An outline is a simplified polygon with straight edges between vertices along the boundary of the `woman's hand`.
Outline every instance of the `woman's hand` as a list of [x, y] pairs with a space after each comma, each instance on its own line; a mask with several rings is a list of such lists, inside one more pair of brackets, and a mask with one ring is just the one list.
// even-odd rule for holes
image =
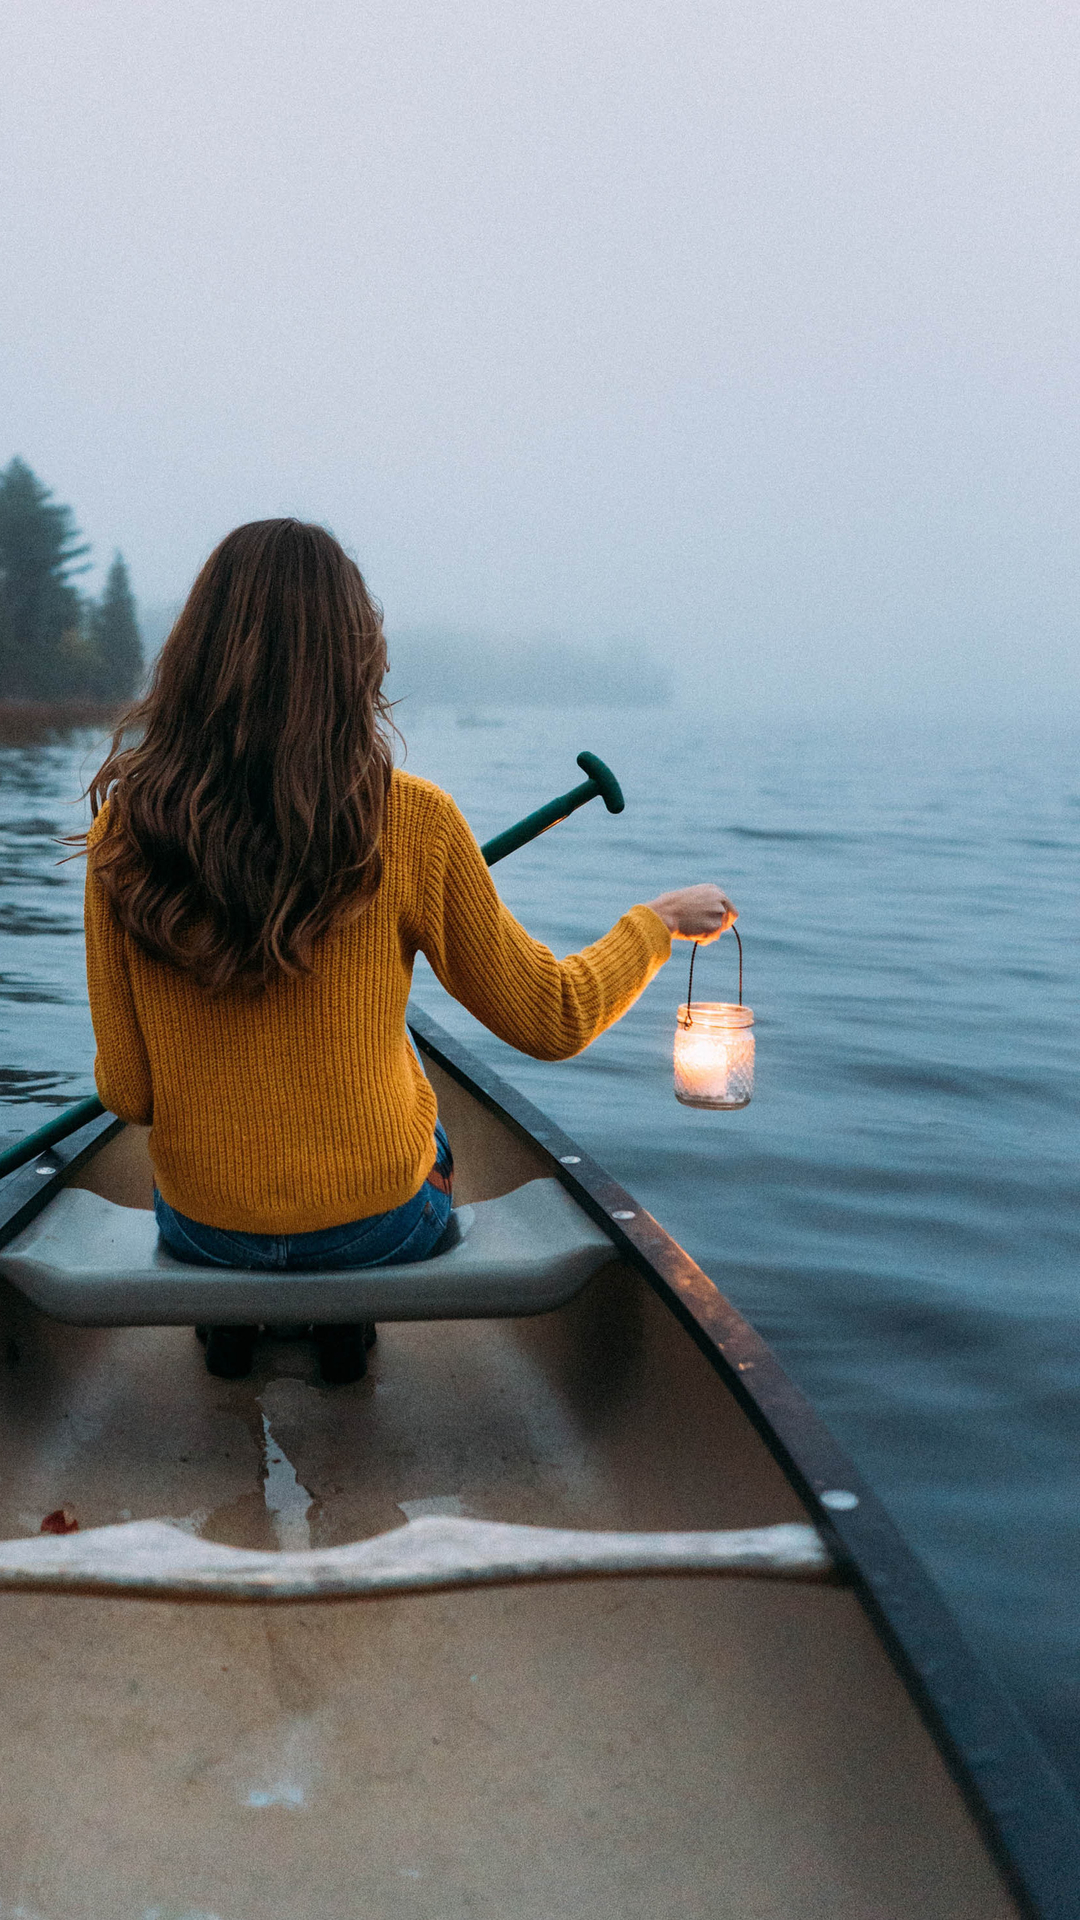
[[663, 921], [675, 939], [693, 940], [705, 944], [712, 942], [736, 920], [737, 913], [729, 898], [716, 885], [703, 883], [672, 891], [646, 903]]

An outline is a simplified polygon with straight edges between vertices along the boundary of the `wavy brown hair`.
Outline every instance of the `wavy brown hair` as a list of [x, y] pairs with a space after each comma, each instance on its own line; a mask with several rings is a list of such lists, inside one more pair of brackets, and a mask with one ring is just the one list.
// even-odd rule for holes
[[276, 978], [309, 971], [315, 942], [374, 895], [381, 880], [380, 838], [392, 764], [390, 708], [381, 690], [387, 660], [380, 612], [357, 567], [327, 530], [288, 518], [242, 525], [221, 542], [202, 569], [158, 659], [149, 690], [123, 717], [89, 791], [94, 815], [108, 802], [107, 827], [91, 858], [118, 921], [145, 953], [192, 974], [213, 995], [236, 985], [258, 992]]

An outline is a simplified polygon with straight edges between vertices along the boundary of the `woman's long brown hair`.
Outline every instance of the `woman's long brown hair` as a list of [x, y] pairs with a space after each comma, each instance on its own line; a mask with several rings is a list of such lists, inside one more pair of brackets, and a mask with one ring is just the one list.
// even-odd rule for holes
[[320, 527], [282, 519], [245, 524], [230, 534], [205, 563], [159, 657], [149, 690], [124, 716], [89, 791], [94, 815], [108, 801], [108, 828], [91, 856], [118, 922], [147, 954], [192, 974], [213, 995], [236, 985], [259, 992], [276, 978], [309, 971], [316, 941], [375, 894], [381, 878], [380, 837], [392, 765], [389, 706], [380, 688], [387, 663], [380, 614], [357, 568], [333, 537]]

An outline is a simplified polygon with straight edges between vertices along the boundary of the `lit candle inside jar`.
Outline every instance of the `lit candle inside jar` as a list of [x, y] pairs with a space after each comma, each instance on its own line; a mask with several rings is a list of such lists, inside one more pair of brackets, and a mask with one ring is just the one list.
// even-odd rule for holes
[[674, 1051], [675, 1096], [682, 1104], [711, 1109], [736, 1109], [748, 1105], [753, 1094], [755, 1041], [753, 1031], [753, 1011], [748, 1007], [727, 1003], [693, 1003], [679, 1008]]

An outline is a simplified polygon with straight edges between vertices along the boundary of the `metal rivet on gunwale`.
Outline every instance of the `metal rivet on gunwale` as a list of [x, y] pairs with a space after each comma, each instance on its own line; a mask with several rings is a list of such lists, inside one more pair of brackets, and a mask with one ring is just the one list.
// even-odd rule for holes
[[623, 1210], [614, 1210], [611, 1215], [613, 1219], [622, 1221], [636, 1219], [636, 1212]]
[[855, 1509], [859, 1504], [859, 1496], [852, 1491], [844, 1489], [829, 1489], [821, 1493], [819, 1497], [822, 1505], [834, 1511], [849, 1511]]
[[582, 1157], [575, 1154], [559, 1155], [560, 1164], [567, 1165], [579, 1165]]

